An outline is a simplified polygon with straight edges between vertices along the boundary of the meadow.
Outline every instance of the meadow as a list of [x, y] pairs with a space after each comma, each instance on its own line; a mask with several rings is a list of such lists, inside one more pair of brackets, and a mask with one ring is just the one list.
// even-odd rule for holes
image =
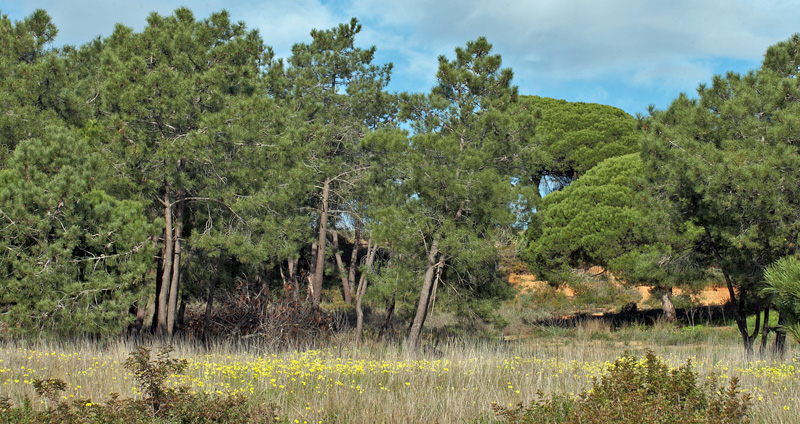
[[[700, 380], [716, 376], [722, 384], [737, 376], [741, 389], [752, 396], [751, 416], [754, 423], [795, 423], [800, 409], [800, 365], [796, 346], [789, 346], [783, 360], [745, 359], [733, 328], [684, 328], [662, 323], [646, 328], [633, 325], [614, 330], [604, 323], [586, 321], [574, 328], [545, 328], [514, 341], [483, 340], [441, 342], [433, 349], [412, 352], [397, 344], [369, 343], [354, 348], [349, 333], [340, 334], [316, 348], [269, 352], [220, 344], [206, 350], [186, 343], [176, 343], [173, 357], [189, 360], [185, 372], [168, 377], [168, 387], [186, 386], [190, 391], [214, 394], [241, 393], [253, 401], [276, 403], [280, 422], [294, 423], [425, 422], [456, 423], [495, 420], [493, 406], [528, 404], [538, 393], [574, 395], [590, 387], [592, 380], [604, 374], [615, 359], [625, 353], [643, 356], [649, 349], [672, 368], [690, 361]], [[0, 396], [10, 396], [12, 404], [21, 404], [26, 398], [42, 409], [51, 401], [38, 396], [33, 387], [34, 379], [60, 378], [69, 384], [61, 400], [89, 399], [93, 402], [108, 402], [111, 393], [134, 398], [143, 396], [130, 371], [122, 366], [135, 346], [122, 341], [100, 345], [89, 342], [6, 344], [0, 348]]]

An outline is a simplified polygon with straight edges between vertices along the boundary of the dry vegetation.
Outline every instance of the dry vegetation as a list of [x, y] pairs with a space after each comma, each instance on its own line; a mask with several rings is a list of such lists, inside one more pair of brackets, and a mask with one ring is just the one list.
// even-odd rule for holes
[[[753, 422], [795, 423], [800, 406], [800, 371], [796, 352], [789, 348], [784, 361], [746, 361], [735, 336], [701, 331], [701, 336], [675, 338], [686, 331], [667, 324], [645, 329], [633, 326], [614, 331], [601, 322], [592, 321], [570, 329], [542, 329], [541, 336], [514, 342], [487, 341], [467, 343], [444, 343], [421, 353], [407, 352], [397, 345], [371, 344], [354, 349], [347, 333], [327, 342], [324, 347], [298, 351], [260, 352], [219, 345], [207, 351], [179, 344], [173, 356], [189, 360], [185, 372], [170, 377], [168, 386], [188, 386], [190, 391], [214, 393], [241, 393], [256, 401], [275, 403], [282, 422], [467, 422], [495, 420], [493, 406], [529, 403], [538, 393], [572, 395], [588, 388], [592, 378], [603, 375], [611, 363], [626, 351], [641, 356], [650, 348], [671, 367], [679, 367], [689, 358], [702, 380], [714, 373], [724, 383], [734, 377], [740, 378], [742, 388], [753, 397]], [[22, 403], [27, 397], [43, 408], [49, 401], [35, 394], [33, 379], [61, 378], [69, 384], [63, 399], [89, 398], [94, 402], [107, 402], [112, 391], [126, 397], [142, 397], [124, 363], [134, 346], [121, 342], [100, 346], [88, 343], [70, 344], [4, 345], [0, 350], [0, 396], [10, 396], [13, 405]]]

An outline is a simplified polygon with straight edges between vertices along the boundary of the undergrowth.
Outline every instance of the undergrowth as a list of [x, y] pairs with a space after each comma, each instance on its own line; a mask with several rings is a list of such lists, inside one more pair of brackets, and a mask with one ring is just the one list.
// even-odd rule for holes
[[94, 403], [90, 399], [58, 400], [68, 387], [67, 383], [57, 378], [35, 379], [33, 385], [38, 395], [48, 400], [45, 410], [35, 410], [30, 399], [26, 398], [20, 406], [12, 406], [9, 396], [0, 397], [0, 412], [5, 418], [4, 423], [124, 423], [128, 424], [149, 423], [260, 423], [275, 422], [278, 408], [273, 404], [251, 402], [247, 397], [241, 394], [212, 395], [204, 393], [191, 393], [187, 387], [166, 387], [165, 381], [171, 376], [183, 372], [187, 365], [187, 360], [171, 358], [172, 347], [163, 347], [153, 360], [149, 348], [139, 346], [129, 357], [124, 367], [132, 372], [141, 390], [142, 399], [120, 398], [118, 394], [112, 394], [110, 400], [105, 403]]
[[690, 360], [676, 369], [671, 369], [650, 351], [641, 359], [627, 353], [616, 360], [607, 373], [599, 379], [594, 378], [591, 388], [577, 395], [555, 394], [548, 396], [540, 391], [530, 405], [518, 404], [514, 407], [493, 406], [500, 423], [585, 424], [615, 423], [622, 424], [663, 423], [698, 424], [702, 423], [737, 424], [749, 423], [750, 396], [740, 390], [738, 379], [732, 378], [727, 389], [721, 388], [713, 375], [700, 385]]

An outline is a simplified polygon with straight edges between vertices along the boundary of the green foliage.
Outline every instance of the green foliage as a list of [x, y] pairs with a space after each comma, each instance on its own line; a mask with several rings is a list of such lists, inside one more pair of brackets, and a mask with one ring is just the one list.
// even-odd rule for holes
[[691, 249], [700, 235], [691, 225], [672, 224], [665, 206], [650, 194], [643, 178], [643, 164], [636, 153], [608, 159], [600, 163], [563, 190], [549, 194], [542, 201], [525, 234], [528, 244], [523, 256], [536, 275], [555, 284], [563, 282], [578, 283], [572, 269], [601, 266], [630, 284], [644, 284], [667, 287], [699, 280], [703, 273], [696, 267], [687, 264], [686, 251]]
[[800, 166], [800, 156], [795, 139], [796, 116], [800, 106], [794, 93], [800, 92], [795, 69], [791, 72], [791, 54], [800, 38], [797, 34], [788, 41], [770, 47], [761, 68], [744, 75], [732, 73], [714, 78], [710, 86], [702, 85], [698, 88], [699, 99], [691, 100], [682, 94], [666, 111], [654, 113], [642, 151], [645, 167], [685, 218], [708, 230], [710, 239], [720, 251], [719, 264], [744, 289], [763, 280], [763, 268], [795, 249], [798, 234], [797, 175], [792, 170]]
[[109, 336], [119, 334], [129, 322], [128, 313], [130, 305], [143, 297], [144, 278], [153, 265], [154, 245], [153, 241], [158, 223], [149, 222], [143, 214], [141, 202], [118, 200], [98, 188], [97, 180], [104, 178], [105, 168], [98, 155], [89, 151], [86, 143], [62, 128], [49, 128], [43, 137], [21, 141], [6, 168], [0, 172], [0, 209], [4, 226], [0, 230], [0, 317], [15, 333], [71, 336], [88, 335]]
[[781, 318], [785, 323], [783, 327], [796, 341], [800, 341], [800, 260], [793, 256], [789, 256], [780, 259], [766, 268], [764, 275], [766, 286], [761, 293], [771, 298], [772, 303], [780, 313]]
[[749, 423], [748, 411], [751, 403], [750, 396], [739, 389], [737, 378], [732, 378], [728, 389], [721, 389], [714, 377], [702, 384], [698, 384], [697, 373], [692, 370], [691, 360], [677, 369], [671, 369], [650, 351], [642, 358], [626, 354], [617, 359], [606, 374], [600, 380], [594, 379], [591, 389], [573, 397], [562, 393], [547, 397], [542, 393], [529, 405], [520, 404], [515, 407], [494, 407], [501, 423], [633, 423]]
[[38, 9], [22, 20], [12, 23], [6, 15], [0, 15], [0, 75], [4, 75], [0, 82], [0, 109], [4, 111], [0, 116], [0, 170], [4, 167], [18, 143], [22, 140], [34, 137], [41, 137], [48, 125], [66, 124], [70, 126], [78, 125], [88, 117], [90, 107], [79, 92], [80, 72], [72, 49], [68, 47], [61, 50], [49, 48], [58, 32], [49, 15], [44, 10]]
[[[437, 304], [449, 306], [459, 314], [485, 318], [497, 298], [510, 295], [506, 283], [500, 279], [498, 246], [509, 243], [506, 231], [516, 222], [509, 206], [519, 194], [510, 183], [513, 177], [520, 174], [521, 142], [530, 130], [530, 119], [522, 114], [517, 101], [517, 88], [511, 85], [513, 74], [510, 69], [501, 69], [501, 56], [491, 52], [491, 45], [482, 37], [456, 50], [455, 60], [440, 56], [437, 84], [429, 95], [401, 95], [401, 116], [411, 122], [414, 133], [408, 140], [401, 139], [399, 133], [385, 134], [368, 140], [372, 148], [386, 153], [387, 161], [393, 164], [394, 176], [380, 186], [386, 198], [400, 199], [376, 212], [376, 236], [389, 241], [393, 251], [393, 265], [413, 269], [415, 281], [409, 289], [417, 291], [433, 278], [436, 267], [447, 290], [427, 292], [417, 299], [417, 305], [428, 303], [428, 298], [443, 298]], [[406, 292], [397, 297], [412, 298]]]
[[528, 142], [536, 147], [527, 163], [531, 180], [528, 182], [538, 189], [541, 178], [546, 176], [553, 183], [566, 185], [606, 159], [633, 153], [637, 150], [639, 137], [636, 120], [622, 110], [604, 105], [571, 102], [535, 96], [520, 96], [520, 102], [527, 111], [535, 117], [535, 136]]
[[697, 100], [682, 94], [665, 111], [654, 111], [645, 124], [648, 131], [642, 142], [642, 157], [646, 171], [657, 193], [669, 200], [675, 212], [673, 217], [681, 221], [688, 221], [704, 231], [704, 243], [697, 251], [703, 264], [717, 268], [739, 298], [734, 303], [736, 321], [747, 353], [752, 351], [752, 343], [758, 332], [755, 327], [751, 334], [745, 322], [746, 313], [765, 307], [760, 294], [764, 280], [764, 269], [779, 258], [796, 253], [800, 233], [799, 174], [795, 171], [800, 165], [797, 116], [800, 112], [800, 83], [796, 52], [800, 34], [769, 48], [761, 68], [743, 75], [731, 72], [723, 76], [715, 76], [710, 85], [700, 85]]
[[170, 346], [163, 346], [154, 360], [151, 360], [150, 351], [147, 347], [139, 345], [126, 361], [125, 368], [131, 371], [143, 391], [145, 401], [153, 405], [153, 413], [158, 413], [170, 397], [175, 396], [175, 389], [169, 389], [164, 387], [165, 380], [174, 374], [179, 374], [185, 370], [188, 365], [188, 361], [174, 358], [170, 358], [170, 354], [174, 349]]

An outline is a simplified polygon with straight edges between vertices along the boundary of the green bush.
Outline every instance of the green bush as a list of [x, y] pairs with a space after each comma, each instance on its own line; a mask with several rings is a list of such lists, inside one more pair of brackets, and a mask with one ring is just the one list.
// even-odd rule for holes
[[496, 406], [495, 411], [501, 423], [552, 423], [567, 424], [580, 423], [584, 424], [603, 423], [633, 424], [652, 423], [679, 423], [683, 424], [710, 423], [728, 424], [749, 422], [748, 409], [751, 403], [750, 396], [738, 390], [738, 380], [733, 377], [727, 389], [721, 389], [713, 376], [703, 384], [698, 384], [696, 372], [692, 370], [691, 361], [676, 369], [671, 369], [657, 358], [651, 351], [642, 359], [626, 354], [617, 359], [606, 375], [593, 381], [592, 388], [576, 396], [558, 394], [548, 397], [540, 392], [530, 405], [519, 404], [510, 408]]

